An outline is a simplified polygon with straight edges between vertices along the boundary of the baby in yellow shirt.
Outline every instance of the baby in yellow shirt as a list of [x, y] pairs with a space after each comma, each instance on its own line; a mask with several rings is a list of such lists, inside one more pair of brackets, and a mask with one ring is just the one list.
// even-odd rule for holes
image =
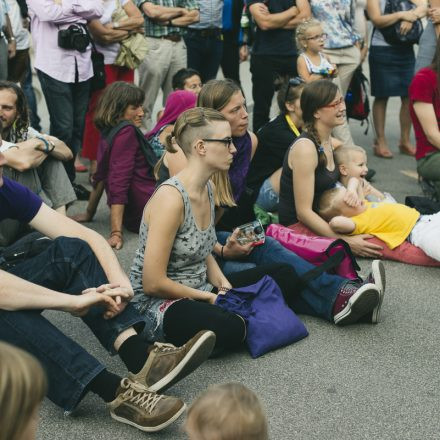
[[366, 202], [361, 180], [353, 177], [348, 180], [347, 187], [337, 187], [324, 192], [319, 202], [319, 215], [329, 222], [330, 226], [334, 232], [344, 234], [371, 234], [383, 240], [391, 250], [406, 240], [420, 248], [429, 256], [440, 261], [440, 212], [433, 215], [422, 215], [414, 209], [398, 203], [376, 202]]

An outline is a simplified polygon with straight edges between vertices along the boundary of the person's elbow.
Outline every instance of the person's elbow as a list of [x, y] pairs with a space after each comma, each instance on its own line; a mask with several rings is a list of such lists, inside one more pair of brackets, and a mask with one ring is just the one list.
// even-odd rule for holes
[[146, 295], [160, 297], [162, 296], [163, 288], [163, 283], [161, 277], [157, 276], [152, 276], [148, 273], [143, 275], [143, 290]]
[[429, 130], [425, 133], [426, 135], [426, 137], [429, 143], [437, 148], [440, 148], [440, 144], [439, 142], [440, 136], [440, 132], [439, 130], [433, 131], [435, 130]]

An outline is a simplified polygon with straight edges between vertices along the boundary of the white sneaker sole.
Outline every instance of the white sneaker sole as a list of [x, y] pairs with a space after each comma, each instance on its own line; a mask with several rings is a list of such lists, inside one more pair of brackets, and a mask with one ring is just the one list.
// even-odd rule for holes
[[156, 432], [161, 430], [165, 428], [171, 424], [181, 416], [186, 409], [186, 405], [184, 402], [183, 405], [171, 418], [159, 425], [150, 427], [146, 427], [139, 425], [134, 422], [118, 416], [110, 412], [110, 414], [113, 419], [125, 424], [127, 424], [145, 432]]
[[211, 331], [206, 331], [196, 342], [177, 366], [165, 376], [157, 382], [149, 387], [149, 391], [156, 392], [160, 392], [165, 390], [188, 375], [204, 362], [210, 355], [214, 347], [216, 339], [215, 333]]
[[371, 267], [372, 273], [375, 283], [379, 290], [380, 295], [379, 298], [379, 302], [377, 306], [373, 309], [372, 313], [371, 322], [376, 324], [380, 321], [380, 316], [381, 306], [383, 302], [386, 285], [386, 281], [385, 270], [382, 260], [374, 260]]
[[375, 284], [369, 283], [361, 286], [350, 298], [345, 308], [334, 317], [334, 323], [340, 325], [349, 325], [358, 322], [361, 317], [372, 311], [378, 306], [380, 299], [380, 293], [378, 288]]

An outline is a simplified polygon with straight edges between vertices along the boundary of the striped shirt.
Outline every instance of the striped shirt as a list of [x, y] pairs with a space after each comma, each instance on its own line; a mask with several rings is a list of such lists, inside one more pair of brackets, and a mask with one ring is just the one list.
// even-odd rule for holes
[[194, 29], [222, 28], [222, 20], [224, 0], [199, 0], [198, 3], [199, 3], [200, 19], [198, 23], [193, 24], [188, 27]]

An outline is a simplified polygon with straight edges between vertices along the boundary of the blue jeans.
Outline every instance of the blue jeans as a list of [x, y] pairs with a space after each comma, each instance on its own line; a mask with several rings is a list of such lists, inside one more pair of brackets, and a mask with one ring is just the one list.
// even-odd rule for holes
[[[322, 318], [332, 322], [333, 315], [332, 310], [337, 295], [341, 288], [348, 280], [339, 276], [324, 273], [307, 284], [307, 286], [301, 293], [300, 297], [293, 306], [295, 312], [301, 314], [305, 314]], [[219, 258], [218, 262], [225, 275], [239, 271], [266, 264], [279, 263], [285, 263], [291, 265], [300, 277], [316, 267], [285, 248], [278, 242], [274, 239], [270, 237], [266, 237], [265, 244], [255, 247], [249, 255], [244, 260], [227, 261]], [[230, 232], [217, 232], [217, 238], [220, 243], [224, 244]]]
[[67, 173], [71, 182], [75, 181], [75, 175], [74, 160], [81, 147], [86, 114], [89, 100], [90, 88], [90, 80], [73, 83], [68, 83], [56, 80], [43, 72], [37, 69], [38, 76], [47, 105], [50, 117], [50, 134], [62, 140], [71, 150], [74, 158], [64, 163]]
[[[68, 411], [73, 410], [85, 394], [89, 383], [106, 367], [74, 341], [65, 335], [42, 315], [40, 310], [30, 310], [10, 311], [0, 310], [0, 339], [19, 347], [31, 353], [42, 363], [49, 380], [48, 396], [54, 403]], [[36, 284], [58, 291], [76, 295], [81, 293], [84, 289], [101, 285], [108, 282], [107, 278], [95, 255], [86, 242], [75, 238], [59, 237], [43, 253], [20, 264], [13, 268], [10, 273]], [[102, 317], [103, 309], [95, 306], [82, 319], [88, 326], [106, 349], [113, 354], [115, 353], [113, 346], [115, 340], [121, 332], [137, 324], [142, 324], [143, 320], [130, 303], [121, 314], [110, 320], [106, 320]]]
[[185, 43], [187, 48], [187, 62], [188, 68], [193, 68], [199, 72], [203, 83], [216, 78], [222, 57], [223, 47], [223, 42], [221, 38], [221, 34], [208, 36], [201, 36], [200, 31], [188, 29], [185, 39]]
[[269, 177], [263, 183], [260, 188], [258, 196], [255, 203], [268, 212], [274, 212], [278, 211], [279, 196], [274, 190], [272, 186]]

